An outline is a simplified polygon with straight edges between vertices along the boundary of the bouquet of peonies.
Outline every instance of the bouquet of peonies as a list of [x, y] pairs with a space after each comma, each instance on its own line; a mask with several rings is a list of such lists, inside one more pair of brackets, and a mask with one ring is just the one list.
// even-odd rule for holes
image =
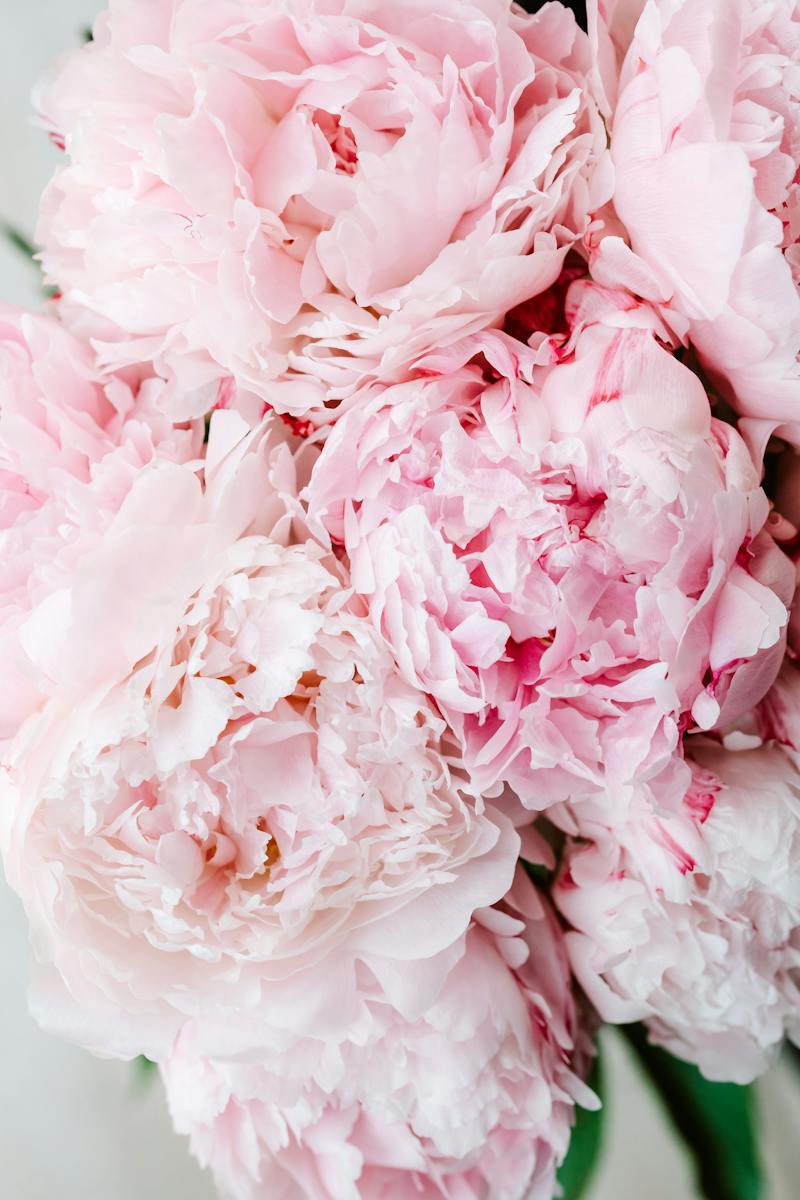
[[506, 0], [112, 0], [88, 43], [61, 61], [37, 94], [40, 120], [65, 155], [42, 200], [37, 236], [51, 297], [48, 314], [0, 311], [0, 827], [5, 870], [29, 917], [34, 957], [30, 1003], [40, 1022], [100, 1054], [158, 1062], [175, 1123], [233, 1200], [540, 1200], [580, 1194], [597, 1141], [596, 1037], [601, 1022], [630, 1025], [629, 1040], [694, 1138], [708, 1197], [754, 1197], [759, 1191], [744, 1089], [800, 1031], [800, 611], [792, 608], [800, 550], [800, 5], [794, 0], [595, 0], [585, 29], [559, 1], [529, 13]]

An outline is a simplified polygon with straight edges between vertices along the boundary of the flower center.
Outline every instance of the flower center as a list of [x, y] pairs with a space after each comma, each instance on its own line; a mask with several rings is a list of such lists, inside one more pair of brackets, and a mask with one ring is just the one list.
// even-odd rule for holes
[[351, 128], [343, 124], [339, 115], [329, 113], [321, 109], [314, 109], [311, 119], [326, 139], [334, 156], [336, 171], [351, 176], [355, 174], [358, 164], [358, 153], [356, 140]]

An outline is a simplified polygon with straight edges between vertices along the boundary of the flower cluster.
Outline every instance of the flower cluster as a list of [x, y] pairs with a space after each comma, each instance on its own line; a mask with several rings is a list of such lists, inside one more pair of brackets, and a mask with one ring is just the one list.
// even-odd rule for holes
[[577, 1108], [599, 1103], [587, 1083], [598, 1022], [646, 1021], [651, 1038], [715, 1079], [750, 1080], [767, 1066], [786, 1035], [800, 1037], [800, 604], [794, 605], [800, 549], [800, 190], [800, 17], [792, 0], [614, 0], [591, 5], [588, 34], [558, 0], [531, 15], [503, 0], [112, 0], [88, 44], [59, 63], [37, 94], [41, 120], [65, 155], [43, 198], [38, 234], [53, 299], [46, 314], [0, 310], [0, 835], [6, 875], [26, 906], [34, 951], [30, 1001], [40, 1022], [100, 1054], [159, 1062], [174, 1120], [229, 1200], [553, 1200]]

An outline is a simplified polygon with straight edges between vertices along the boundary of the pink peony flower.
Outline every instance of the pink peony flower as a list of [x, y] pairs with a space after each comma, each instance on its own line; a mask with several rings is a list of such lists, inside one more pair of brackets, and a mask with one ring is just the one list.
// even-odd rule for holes
[[546, 287], [557, 275], [568, 248], [585, 233], [588, 212], [608, 198], [608, 172], [593, 170], [607, 153], [603, 124], [585, 89], [589, 44], [570, 12], [558, 4], [531, 18], [504, 0], [408, 0], [404, 2], [236, 0], [215, 7], [189, 0], [143, 5], [136, 0], [116, 0], [95, 27], [95, 41], [66, 60], [39, 98], [44, 117], [69, 154], [45, 195], [39, 229], [47, 272], [63, 291], [62, 313], [95, 342], [106, 367], [151, 359], [160, 373], [181, 378], [181, 416], [201, 414], [213, 405], [219, 380], [230, 376], [283, 411], [302, 414], [345, 392], [365, 375], [392, 376], [419, 353], [499, 320], [507, 309]]
[[37, 961], [33, 1005], [41, 1021], [106, 1054], [162, 1056], [186, 1016], [257, 1013], [280, 1028], [324, 1032], [354, 1020], [356, 960], [375, 949], [398, 962], [435, 955], [461, 936], [475, 909], [499, 900], [511, 882], [519, 840], [508, 821], [475, 800], [449, 762], [444, 723], [425, 697], [402, 680], [370, 624], [351, 606], [335, 560], [311, 541], [290, 545], [295, 505], [292, 456], [270, 422], [252, 432], [235, 412], [214, 414], [205, 459], [180, 464], [158, 458], [142, 468], [92, 546], [70, 564], [54, 591], [33, 607], [18, 638], [43, 696], [6, 755], [2, 819], [6, 875], [28, 909]]
[[[800, 846], [800, 780], [795, 759], [776, 746], [736, 752], [692, 739], [696, 785], [686, 798], [683, 834], [673, 828], [672, 845], [659, 848], [643, 827], [629, 829], [623, 838], [604, 838], [571, 847], [553, 896], [576, 931], [566, 936], [575, 975], [603, 1018], [613, 1022], [646, 1019], [652, 1039], [677, 1055], [697, 1063], [707, 1077], [746, 1083], [765, 1070], [777, 1053], [785, 1034], [800, 1038], [800, 880], [796, 867]], [[696, 855], [681, 866], [673, 853], [681, 840]]]
[[397, 968], [379, 958], [362, 969], [359, 980], [364, 1014], [346, 1038], [333, 1045], [313, 1036], [298, 1042], [266, 1031], [192, 1022], [183, 1030], [163, 1071], [177, 1130], [189, 1134], [194, 1154], [213, 1169], [221, 1194], [229, 1200], [303, 1200], [403, 1200], [412, 1195], [423, 1200], [455, 1196], [467, 1200], [552, 1200], [556, 1168], [567, 1148], [574, 1099], [596, 1103], [573, 1072], [575, 1019], [560, 931], [528, 880], [518, 878], [504, 911], [485, 910], [458, 943], [432, 960]]
[[685, 726], [712, 727], [753, 706], [772, 683], [780, 663], [795, 572], [762, 528], [769, 509], [745, 446], [733, 429], [710, 417], [708, 400], [696, 376], [657, 344], [651, 309], [587, 284], [573, 284], [568, 303], [574, 330], [569, 346], [544, 341], [535, 352], [501, 334], [480, 335], [425, 360], [413, 381], [364, 389], [333, 428], [307, 487], [312, 514], [348, 552], [353, 583], [408, 680], [433, 695], [461, 736], [474, 782], [484, 791], [503, 779], [533, 808], [601, 792], [624, 805], [631, 784], [668, 769]]
[[800, 149], [800, 17], [794, 0], [627, 0], [598, 7], [607, 17], [595, 19], [598, 64], [607, 117], [611, 120], [611, 149], [615, 171], [613, 206], [625, 229], [618, 232], [611, 222], [593, 257], [592, 270], [598, 281], [625, 286], [676, 313], [705, 366], [742, 416], [759, 450], [775, 427], [794, 442], [800, 441], [800, 296], [797, 291], [800, 202], [796, 173]]
[[0, 744], [12, 736], [41, 700], [41, 680], [24, 647], [32, 611], [58, 603], [55, 595], [81, 558], [92, 553], [144, 467], [155, 458], [178, 462], [192, 459], [202, 443], [197, 429], [177, 429], [157, 411], [165, 387], [159, 380], [118, 377], [102, 386], [88, 350], [52, 319], [2, 306], [0, 310], [0, 623]]
[[773, 741], [795, 752], [800, 752], [800, 665], [795, 657], [787, 655], [775, 682], [761, 702], [752, 713], [748, 714], [749, 720], [739, 724], [734, 732], [765, 741]]

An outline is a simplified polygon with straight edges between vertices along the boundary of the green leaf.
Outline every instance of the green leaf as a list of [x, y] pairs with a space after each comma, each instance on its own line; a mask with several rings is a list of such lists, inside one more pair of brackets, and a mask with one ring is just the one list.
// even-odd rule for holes
[[12, 246], [29, 259], [33, 260], [36, 250], [35, 246], [26, 236], [13, 226], [7, 223], [0, 223], [0, 233]]
[[147, 1089], [159, 1071], [157, 1064], [145, 1056], [141, 1055], [132, 1061], [133, 1072], [132, 1083], [137, 1090]]
[[526, 872], [536, 886], [542, 888], [549, 888], [556, 873], [566, 839], [566, 835], [545, 817], [540, 817], [535, 824], [536, 831], [543, 839], [551, 849], [555, 862], [555, 867], [551, 869], [539, 863], [533, 863], [524, 859], [520, 860]]
[[751, 1087], [709, 1081], [702, 1076], [697, 1068], [651, 1044], [644, 1025], [630, 1025], [621, 1030], [655, 1088], [691, 1155], [695, 1165], [698, 1187], [707, 1200], [762, 1200], [764, 1186], [757, 1141], [754, 1093]]
[[[562, 1189], [563, 1200], [579, 1200], [584, 1195], [596, 1169], [602, 1147], [602, 1137], [605, 1109], [605, 1102], [603, 1108], [594, 1111], [576, 1107], [576, 1121], [573, 1128], [568, 1153], [558, 1173], [558, 1181]], [[603, 1074], [599, 1049], [592, 1070], [587, 1083], [602, 1098]]]
[[785, 1043], [785, 1053], [788, 1060], [796, 1069], [800, 1069], [800, 1047], [788, 1039]]
[[532, 863], [526, 860], [522, 859], [520, 861], [525, 871], [533, 883], [538, 887], [546, 888], [552, 880], [553, 872], [542, 864]]

